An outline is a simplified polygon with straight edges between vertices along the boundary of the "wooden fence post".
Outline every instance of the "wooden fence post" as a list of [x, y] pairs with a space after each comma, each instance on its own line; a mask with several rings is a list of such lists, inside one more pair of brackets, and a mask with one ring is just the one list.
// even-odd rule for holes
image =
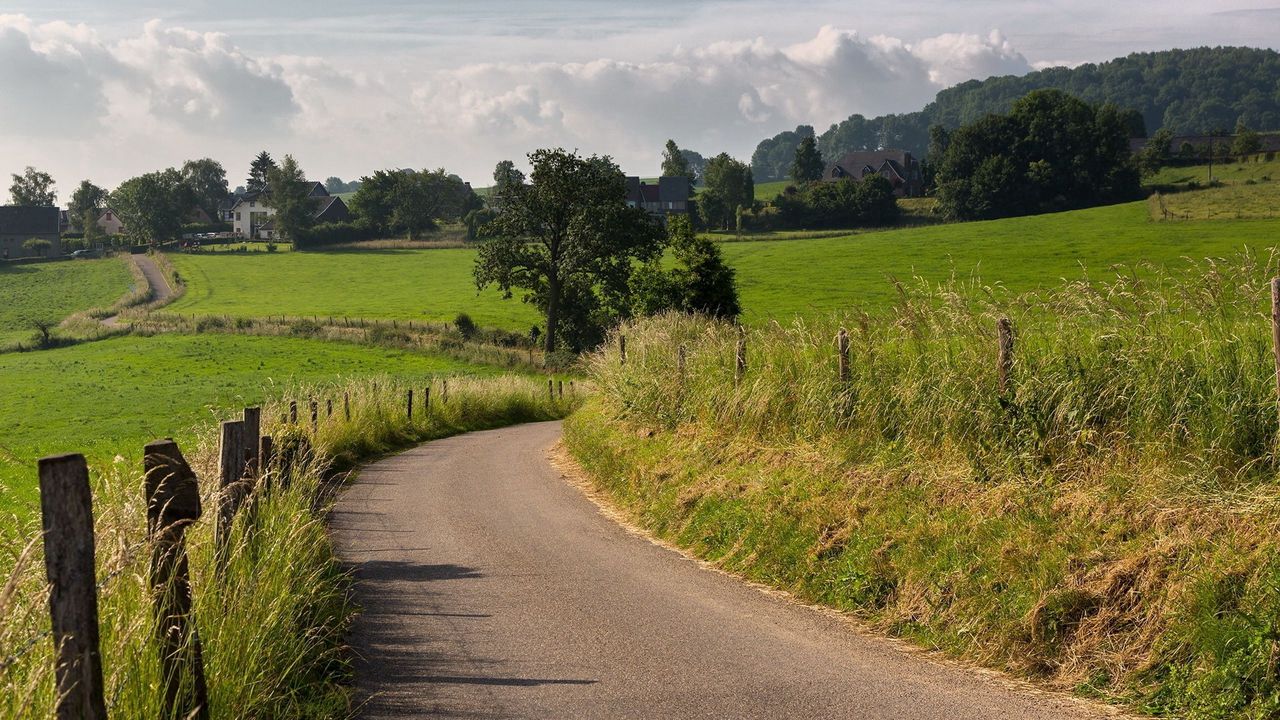
[[557, 393], [559, 398], [563, 400], [564, 394], [564, 385], [563, 380], [557, 380]]
[[270, 493], [275, 466], [275, 452], [274, 443], [272, 437], [264, 435], [259, 438], [259, 448], [258, 452], [260, 473], [263, 480], [263, 492]]
[[333, 402], [331, 398], [326, 398], [326, 408], [327, 418], [332, 418], [333, 414]]
[[144, 449], [145, 491], [147, 503], [148, 539], [151, 546], [150, 583], [161, 655], [162, 718], [209, 718], [209, 710], [200, 639], [190, 617], [192, 598], [184, 531], [202, 515], [197, 478], [173, 440], [158, 440], [147, 444]]
[[345, 420], [349, 422], [351, 419], [350, 403], [349, 396], [349, 391], [344, 391], [344, 412]]
[[570, 391], [571, 395], [576, 393], [574, 382], [575, 381], [571, 380], [569, 382]]
[[431, 388], [429, 383], [424, 389], [423, 398], [423, 407], [424, 415], [429, 414], [430, 410], [431, 396]]
[[677, 347], [677, 368], [679, 375], [683, 376], [686, 369], [686, 347], [682, 344]]
[[620, 364], [625, 364], [627, 359], [626, 346], [626, 340], [625, 336], [620, 334], [618, 339], [619, 345]]
[[244, 445], [243, 436], [244, 425], [242, 421], [223, 421], [220, 428], [219, 477], [218, 513], [215, 526], [215, 548], [218, 569], [226, 564], [230, 547], [230, 536], [235, 514], [239, 508], [242, 493]]
[[289, 423], [295, 425], [297, 424], [297, 401], [291, 399], [289, 409]]
[[851, 381], [850, 362], [850, 342], [848, 330], [842, 327], [839, 331], [837, 339], [838, 357], [838, 374], [839, 380], [842, 385], [846, 385]]
[[747, 361], [746, 356], [746, 335], [744, 327], [739, 326], [736, 350], [735, 377], [735, 384], [740, 384], [745, 374]]
[[407, 415], [408, 419], [412, 420], [413, 416], [413, 390], [411, 387], [407, 392]]
[[55, 658], [55, 717], [59, 720], [105, 720], [107, 716], [103, 693], [103, 679], [99, 638], [92, 501], [87, 464], [83, 455], [46, 456], [38, 461], [39, 480], [47, 578], [50, 585], [49, 603]]
[[246, 469], [246, 476], [251, 478], [257, 476], [261, 460], [258, 455], [259, 441], [261, 434], [261, 407], [247, 407], [243, 409], [244, 432], [244, 446], [250, 457], [250, 465]]
[[1014, 345], [1014, 337], [1012, 324], [1009, 318], [1003, 317], [997, 321], [998, 349], [998, 392], [1002, 398], [1007, 397], [1009, 390], [1009, 384], [1013, 361]]
[[448, 397], [448, 380], [446, 379], [442, 381], [442, 391], [441, 400], [442, 404], [447, 403]]
[[554, 401], [555, 397], [554, 395], [553, 380], [550, 378], [548, 378], [547, 383], [548, 393], [548, 397], [549, 401]]

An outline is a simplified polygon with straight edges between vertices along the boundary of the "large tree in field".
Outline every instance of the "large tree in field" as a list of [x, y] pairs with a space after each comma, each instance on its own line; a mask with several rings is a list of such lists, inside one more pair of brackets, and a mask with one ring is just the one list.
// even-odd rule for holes
[[791, 178], [798, 184], [802, 184], [821, 180], [825, 167], [815, 139], [811, 136], [803, 139], [796, 149], [794, 159], [790, 169]]
[[51, 206], [56, 205], [56, 193], [53, 178], [47, 173], [28, 165], [22, 175], [13, 174], [10, 190], [11, 201], [12, 205], [29, 206]]
[[267, 185], [271, 190], [266, 196], [266, 203], [276, 211], [271, 220], [278, 234], [282, 237], [296, 243], [300, 235], [312, 224], [315, 213], [315, 207], [310, 197], [310, 190], [304, 173], [292, 155], [286, 155], [280, 165], [271, 169], [267, 176]]
[[269, 173], [276, 168], [276, 163], [268, 152], [264, 150], [255, 157], [251, 164], [250, 173], [245, 186], [247, 192], [261, 192], [266, 189]]
[[108, 203], [124, 223], [125, 235], [136, 243], [163, 242], [180, 236], [183, 219], [192, 206], [193, 198], [179, 171], [172, 167], [163, 171], [150, 173], [127, 180], [109, 195]]
[[215, 160], [208, 158], [194, 160], [188, 160], [182, 167], [182, 176], [190, 191], [197, 207], [201, 209], [212, 219], [217, 219], [217, 211], [219, 204], [228, 197], [228, 184], [223, 166]]
[[721, 153], [708, 161], [704, 171], [704, 190], [699, 197], [699, 203], [707, 226], [728, 229], [735, 222], [738, 207], [750, 207], [754, 202], [754, 180], [750, 166], [731, 157], [726, 153]]
[[546, 316], [545, 350], [555, 352], [564, 329], [566, 344], [579, 350], [597, 340], [605, 316], [624, 312], [629, 303], [629, 281], [637, 261], [648, 261], [662, 250], [662, 231], [643, 210], [626, 207], [624, 174], [609, 157], [585, 157], [560, 149], [542, 149], [530, 154], [531, 183], [511, 186], [499, 199], [498, 214], [485, 233], [493, 238], [480, 246], [473, 275], [479, 289], [495, 283], [509, 298], [516, 287], [525, 291], [524, 301], [535, 303]]
[[[72, 194], [68, 207], [68, 215], [75, 223], [86, 223], [85, 218], [103, 207], [106, 203], [108, 196], [107, 191], [88, 180], [83, 180]], [[87, 225], [82, 225], [82, 229], [88, 230]]]
[[416, 239], [419, 233], [436, 228], [436, 220], [450, 221], [460, 219], [465, 212], [475, 209], [469, 201], [470, 190], [458, 176], [451, 175], [442, 168], [438, 170], [397, 173], [392, 195], [390, 221], [392, 227], [407, 234], [410, 240]]

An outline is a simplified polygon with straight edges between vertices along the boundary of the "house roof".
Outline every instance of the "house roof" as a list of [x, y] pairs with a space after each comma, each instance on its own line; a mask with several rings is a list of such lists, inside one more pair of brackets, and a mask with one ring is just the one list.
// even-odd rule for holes
[[900, 177], [906, 179], [914, 162], [911, 154], [903, 150], [891, 149], [872, 151], [856, 151], [848, 153], [835, 162], [828, 165], [824, 177], [832, 177], [833, 171], [838, 168], [843, 171], [845, 175], [853, 177], [860, 177], [865, 169], [869, 169], [873, 172], [878, 172], [887, 164]]
[[52, 206], [14, 206], [0, 206], [0, 235], [58, 235], [60, 231], [60, 213], [59, 208]]
[[[298, 184], [306, 186], [308, 190], [309, 197], [316, 198], [328, 198], [330, 195], [322, 183], [309, 181], [298, 181]], [[238, 195], [231, 206], [232, 210], [244, 202], [255, 201], [261, 197], [271, 194], [269, 188], [267, 190], [248, 192]]]

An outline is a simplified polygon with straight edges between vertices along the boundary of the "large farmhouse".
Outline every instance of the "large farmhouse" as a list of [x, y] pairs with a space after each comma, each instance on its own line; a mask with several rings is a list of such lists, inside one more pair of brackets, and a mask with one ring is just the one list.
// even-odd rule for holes
[[[0, 206], [0, 259], [12, 259], [41, 256], [56, 257], [62, 254], [60, 231], [61, 218], [59, 208], [51, 206]], [[49, 250], [39, 252], [25, 249], [23, 244], [32, 239], [47, 240], [50, 244]]]
[[823, 181], [834, 182], [847, 179], [858, 180], [871, 175], [879, 175], [886, 178], [892, 184], [896, 197], [914, 197], [921, 194], [923, 181], [918, 163], [908, 151], [887, 149], [874, 151], [857, 151], [848, 153], [835, 162], [828, 165], [823, 173]]
[[[252, 192], [241, 195], [230, 211], [234, 234], [241, 237], [259, 239], [275, 239], [277, 234], [271, 219], [275, 214], [275, 209], [269, 206], [269, 198], [270, 190], [258, 192]], [[308, 194], [315, 208], [313, 218], [316, 223], [341, 222], [349, 219], [350, 215], [347, 207], [340, 197], [330, 195], [322, 183], [308, 181]]]

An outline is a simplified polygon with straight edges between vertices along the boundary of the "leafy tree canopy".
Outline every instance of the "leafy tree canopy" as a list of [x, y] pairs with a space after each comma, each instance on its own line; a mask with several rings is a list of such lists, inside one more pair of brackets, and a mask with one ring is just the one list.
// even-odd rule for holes
[[193, 205], [193, 197], [181, 174], [177, 169], [171, 168], [162, 171], [148, 173], [125, 181], [109, 195], [108, 203], [124, 223], [125, 235], [137, 243], [161, 242], [177, 238], [181, 233], [183, 219]]
[[22, 175], [13, 174], [10, 190], [11, 201], [12, 205], [29, 206], [56, 206], [56, 195], [54, 179], [47, 173], [28, 165]]
[[310, 195], [310, 185], [296, 160], [290, 155], [286, 155], [278, 167], [273, 167], [268, 171], [266, 182], [269, 192], [265, 197], [265, 202], [276, 211], [271, 220], [278, 236], [295, 242], [314, 221], [315, 207]]
[[196, 206], [203, 210], [212, 219], [217, 219], [217, 211], [219, 204], [228, 197], [228, 184], [225, 169], [218, 161], [208, 158], [186, 161], [181, 170], [184, 182], [188, 186]]
[[1066, 210], [1135, 198], [1139, 192], [1139, 175], [1128, 148], [1128, 128], [1122, 115], [1112, 106], [1097, 107], [1057, 90], [1038, 90], [1018, 101], [1009, 115], [989, 115], [954, 132], [936, 175], [940, 210], [950, 219], [983, 219]]
[[[69, 216], [76, 222], [81, 224], [82, 229], [88, 232], [88, 226], [84, 224], [84, 219], [103, 207], [107, 203], [108, 191], [87, 180], [83, 180], [72, 194], [68, 207]], [[96, 216], [91, 224], [96, 224]]]
[[667, 221], [667, 245], [674, 267], [665, 267], [661, 256], [653, 258], [637, 272], [633, 282], [633, 311], [637, 314], [649, 315], [670, 311], [701, 314], [733, 320], [741, 313], [733, 269], [724, 262], [718, 243], [695, 233], [690, 219], [683, 215], [673, 215]]
[[706, 225], [726, 229], [730, 228], [736, 221], [738, 207], [751, 207], [754, 203], [754, 178], [750, 166], [731, 157], [726, 153], [722, 153], [708, 161], [704, 173], [704, 190], [699, 196], [699, 207]]
[[825, 167], [822, 155], [819, 151], [815, 139], [811, 136], [803, 139], [795, 150], [794, 160], [790, 169], [791, 178], [797, 183], [802, 184], [821, 180]]
[[585, 157], [559, 148], [538, 150], [530, 154], [531, 183], [510, 185], [497, 200], [498, 214], [484, 233], [491, 238], [480, 246], [474, 271], [477, 288], [497, 285], [509, 298], [515, 289], [525, 290], [524, 301], [535, 304], [547, 318], [543, 344], [548, 353], [556, 351], [562, 339], [570, 349], [579, 350], [600, 343], [605, 328], [630, 308], [630, 282], [635, 264], [654, 258], [662, 249], [662, 232], [643, 210], [626, 207], [625, 175], [608, 156]]
[[264, 150], [257, 155], [251, 163], [250, 173], [245, 185], [246, 192], [261, 192], [265, 190], [267, 185], [269, 172], [276, 168], [276, 163], [269, 153]]

